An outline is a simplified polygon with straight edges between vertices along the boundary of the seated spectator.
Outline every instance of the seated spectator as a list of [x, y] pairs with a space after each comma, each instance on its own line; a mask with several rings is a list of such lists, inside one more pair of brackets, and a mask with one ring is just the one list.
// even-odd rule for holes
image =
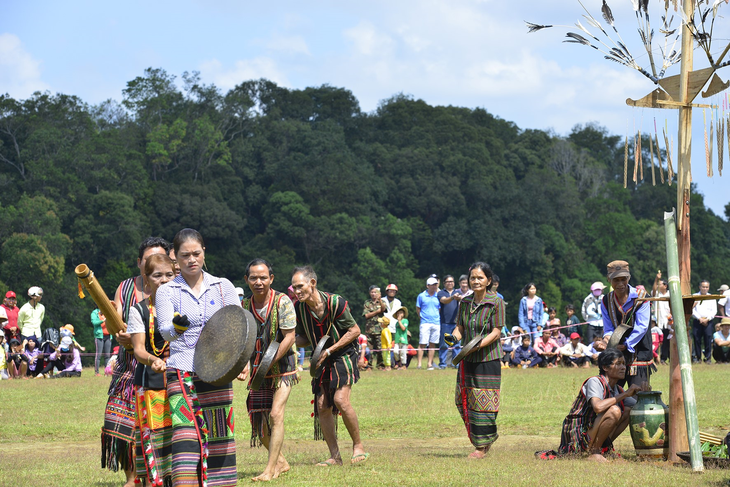
[[730, 363], [730, 318], [726, 317], [721, 320], [720, 326], [720, 330], [715, 333], [713, 337], [713, 357], [717, 363]]
[[561, 348], [565, 346], [565, 345], [569, 343], [569, 341], [566, 336], [562, 333], [560, 329], [557, 329], [551, 328], [551, 335], [552, 337]]
[[10, 378], [18, 378], [25, 377], [27, 372], [28, 361], [23, 352], [22, 342], [14, 337], [10, 342], [10, 350], [8, 354], [8, 360], [7, 365]]
[[16, 325], [12, 325], [7, 321], [3, 327], [3, 331], [6, 341], [6, 345], [9, 345], [10, 340], [14, 338], [22, 342], [22, 339], [20, 334], [20, 330]]
[[113, 348], [112, 354], [109, 358], [105, 367], [105, 371], [104, 376], [111, 376], [116, 365], [117, 360], [119, 351], [119, 345]]
[[531, 340], [529, 335], [523, 335], [521, 346], [517, 347], [514, 353], [514, 357], [512, 361], [512, 364], [518, 367], [522, 367], [523, 369], [535, 367], [543, 361], [532, 346], [530, 344]]
[[66, 336], [70, 337], [73, 341], [74, 347], [78, 349], [83, 352], [85, 352], [86, 348], [82, 346], [76, 341], [75, 336], [74, 326], [70, 324], [66, 324], [66, 325], [60, 328], [59, 331], [61, 338]]
[[575, 314], [575, 308], [573, 304], [568, 304], [565, 308], [566, 316], [567, 314], [566, 325], [567, 327], [565, 333], [569, 335], [573, 333], [579, 333], [580, 329], [579, 325], [580, 321]]
[[28, 365], [26, 375], [34, 378], [40, 370], [39, 364], [43, 361], [39, 345], [39, 339], [34, 335], [28, 336], [24, 354], [28, 360]]
[[543, 330], [542, 337], [536, 340], [534, 348], [542, 360], [539, 367], [544, 367], [546, 366], [550, 368], [558, 366], [556, 365], [560, 357], [559, 354], [560, 347], [555, 340], [552, 339], [550, 330]]
[[54, 367], [58, 369], [59, 373], [54, 375], [53, 378], [74, 377], [80, 377], [82, 369], [80, 354], [73, 344], [73, 340], [69, 337], [65, 337], [61, 339], [58, 349], [51, 354], [47, 365], [35, 378], [43, 377], [48, 378]]
[[3, 345], [0, 348], [0, 380], [5, 380], [9, 379], [9, 373], [8, 375], [6, 356], [5, 346], [7, 345], [6, 340], [4, 334], [0, 334], [0, 345]]
[[652, 350], [655, 363], [659, 363], [660, 359], [658, 351], [664, 339], [662, 330], [658, 326], [656, 322], [652, 322], [652, 326], [651, 330], [652, 336]]
[[593, 343], [588, 347], [587, 355], [590, 359], [591, 363], [598, 366], [598, 357], [606, 348], [606, 342], [604, 342], [601, 336], [595, 334]]
[[513, 326], [511, 330], [511, 335], [505, 335], [505, 337], [501, 338], [503, 353], [502, 361], [503, 363], [502, 368], [508, 368], [513, 361], [515, 349], [521, 346], [521, 337], [524, 332], [519, 326]]
[[563, 346], [560, 350], [564, 366], [577, 367], [589, 367], [588, 349], [584, 344], [580, 342], [580, 336], [577, 332], [570, 335], [570, 342]]

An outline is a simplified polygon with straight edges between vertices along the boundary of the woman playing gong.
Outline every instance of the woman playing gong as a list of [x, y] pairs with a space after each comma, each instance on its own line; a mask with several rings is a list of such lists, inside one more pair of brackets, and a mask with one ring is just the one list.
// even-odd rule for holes
[[155, 299], [157, 288], [175, 278], [174, 264], [166, 254], [154, 254], [146, 260], [142, 276], [146, 292], [150, 293], [150, 297], [130, 308], [127, 331], [130, 335], [137, 364], [135, 377], [137, 426], [135, 446], [136, 470], [136, 477], [144, 484], [156, 486], [171, 482], [171, 471], [170, 467], [171, 455], [172, 429], [164, 374], [166, 367], [165, 361], [169, 355], [168, 344], [161, 335], [156, 317]]
[[234, 286], [227, 279], [215, 277], [203, 271], [205, 252], [202, 236], [194, 229], [182, 229], [175, 237], [173, 243], [176, 257], [181, 269], [181, 274], [158, 289], [156, 296], [157, 312], [161, 334], [170, 344], [170, 356], [167, 362], [167, 388], [173, 432], [172, 441], [172, 478], [174, 486], [198, 486], [206, 483], [218, 486], [236, 486], [237, 480], [232, 404], [233, 394], [231, 383], [221, 386], [214, 386], [199, 379], [194, 369], [195, 346], [205, 325], [215, 312], [227, 305], [240, 305]]
[[489, 265], [483, 262], [476, 262], [469, 269], [469, 284], [473, 294], [463, 297], [459, 305], [455, 335], [456, 340], [463, 337], [463, 343], [468, 343], [478, 336], [482, 336], [481, 340], [467, 356], [459, 363], [458, 368], [455, 402], [458, 410], [465, 424], [469, 438], [475, 449], [468, 458], [482, 459], [498, 437], [496, 423], [500, 400], [501, 372], [500, 360], [502, 355], [500, 340], [501, 329], [504, 325], [504, 302], [492, 289], [492, 271]]

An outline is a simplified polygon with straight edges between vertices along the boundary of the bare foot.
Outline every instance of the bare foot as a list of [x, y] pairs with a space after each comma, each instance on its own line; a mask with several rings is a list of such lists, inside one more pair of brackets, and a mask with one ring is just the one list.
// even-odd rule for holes
[[135, 472], [133, 471], [125, 471], [126, 481], [126, 482], [123, 487], [135, 487]]
[[477, 449], [468, 456], [468, 458], [473, 459], [481, 459], [485, 457], [486, 453], [481, 449]]
[[589, 456], [588, 459], [592, 461], [595, 461], [601, 463], [605, 463], [609, 461], [602, 455], [598, 453]]
[[255, 482], [262, 481], [270, 481], [278, 476], [279, 475], [273, 475], [266, 472], [265, 472], [260, 475], [256, 477], [253, 477], [251, 480]]
[[286, 460], [282, 458], [283, 459], [278, 462], [277, 461], [275, 476], [275, 478], [279, 476], [279, 475], [289, 471], [291, 467], [290, 466]]
[[316, 466], [321, 467], [326, 467], [338, 465], [343, 465], [341, 457], [337, 459], [331, 458], [328, 459], [322, 462], [317, 463]]

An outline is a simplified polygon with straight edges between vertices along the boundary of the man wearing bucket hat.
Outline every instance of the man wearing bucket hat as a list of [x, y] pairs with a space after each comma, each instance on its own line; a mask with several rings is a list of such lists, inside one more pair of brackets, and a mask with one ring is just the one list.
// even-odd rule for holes
[[595, 335], [603, 337], [603, 324], [601, 310], [602, 293], [605, 286], [602, 282], [596, 281], [591, 286], [589, 295], [584, 300], [582, 306], [582, 314], [584, 321], [588, 323], [585, 335], [586, 343], [591, 343]]
[[656, 369], [653, 360], [651, 333], [649, 333], [650, 311], [649, 301], [637, 301], [646, 294], [629, 285], [629, 281], [631, 276], [628, 261], [616, 260], [607, 264], [607, 275], [613, 289], [603, 298], [601, 306], [604, 329], [604, 340], [609, 341], [614, 332], [623, 334], [626, 341], [622, 341], [615, 347], [624, 354], [626, 365], [626, 377], [618, 382], [622, 388], [627, 381], [630, 386], [635, 384], [641, 386], [645, 383], [649, 383], [651, 372]]

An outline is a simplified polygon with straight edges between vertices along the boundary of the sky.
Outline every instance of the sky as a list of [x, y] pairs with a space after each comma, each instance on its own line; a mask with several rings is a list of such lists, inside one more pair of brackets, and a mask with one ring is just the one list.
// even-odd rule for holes
[[[481, 108], [524, 129], [540, 129], [566, 136], [576, 124], [596, 123], [621, 136], [651, 132], [666, 125], [671, 139], [677, 144], [677, 111], [627, 107], [626, 98], [638, 99], [655, 89], [655, 85], [636, 71], [604, 59], [602, 53], [583, 45], [563, 43], [565, 33], [578, 21], [589, 27], [579, 0], [524, 0], [517, 2], [486, 0], [361, 0], [357, 2], [326, 1], [175, 0], [108, 2], [85, 0], [49, 1], [0, 0], [0, 92], [22, 100], [38, 90], [76, 95], [91, 105], [110, 99], [120, 100], [127, 82], [142, 74], [147, 67], [160, 68], [179, 77], [183, 72], [199, 71], [203, 82], [227, 90], [244, 81], [264, 77], [286, 87], [298, 89], [326, 84], [351, 90], [366, 113], [375, 110], [380, 102], [401, 93], [432, 104]], [[720, 217], [730, 199], [726, 186], [729, 175], [719, 178], [714, 154], [714, 178], [706, 175], [703, 110], [694, 109], [692, 175], [707, 204]], [[639, 64], [648, 66], [648, 58], [637, 33], [637, 22], [630, 0], [610, 0], [617, 29]], [[727, 45], [730, 27], [724, 18], [716, 27], [715, 57]], [[695, 102], [719, 104], [714, 116], [727, 116], [726, 92], [707, 99], [698, 98]], [[650, 5], [656, 38], [664, 41], [659, 31], [660, 2], [653, 0]], [[600, 0], [582, 0], [587, 10], [600, 21]], [[524, 21], [557, 26], [528, 34]], [[695, 69], [708, 66], [703, 52], [695, 50]], [[724, 80], [730, 77], [730, 67], [718, 72]], [[730, 10], [723, 2], [720, 13], [727, 15]], [[679, 74], [676, 64], [667, 75]], [[707, 110], [704, 116], [712, 119], [713, 111]], [[730, 155], [726, 145], [725, 162]]]

